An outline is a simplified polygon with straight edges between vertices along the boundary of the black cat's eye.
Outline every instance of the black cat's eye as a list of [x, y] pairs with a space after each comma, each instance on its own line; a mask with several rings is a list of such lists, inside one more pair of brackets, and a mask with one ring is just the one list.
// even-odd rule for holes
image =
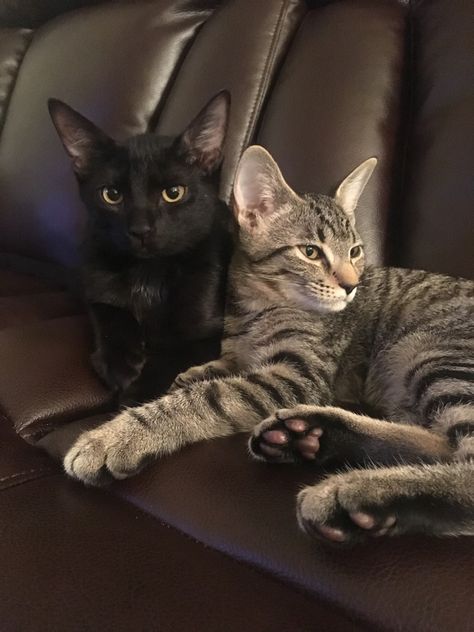
[[117, 187], [111, 186], [105, 186], [100, 189], [100, 194], [104, 202], [110, 205], [116, 205], [120, 204], [123, 200], [123, 195]]
[[323, 254], [320, 248], [314, 245], [306, 245], [304, 246], [300, 246], [299, 248], [302, 253], [308, 258], [312, 260], [317, 260], [322, 258]]
[[360, 256], [362, 252], [362, 247], [358, 245], [353, 247], [352, 247], [350, 251], [350, 256], [353, 260], [354, 259]]
[[161, 195], [165, 202], [170, 203], [176, 203], [182, 200], [188, 189], [184, 186], [180, 185], [176, 185], [162, 190]]

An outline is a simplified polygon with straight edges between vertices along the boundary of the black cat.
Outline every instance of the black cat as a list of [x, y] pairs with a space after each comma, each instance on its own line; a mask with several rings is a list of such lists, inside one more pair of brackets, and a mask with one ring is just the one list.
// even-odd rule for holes
[[178, 373], [193, 365], [202, 363], [219, 355], [224, 304], [226, 272], [232, 246], [231, 216], [226, 206], [218, 197], [218, 175], [229, 115], [230, 95], [223, 90], [209, 102], [181, 135], [174, 138], [165, 138], [149, 133], [135, 136], [122, 143], [117, 143], [84, 117], [60, 101], [51, 98], [48, 103], [51, 117], [65, 148], [71, 159], [82, 199], [88, 210], [88, 221], [84, 243], [83, 286], [95, 335], [95, 349], [92, 355], [93, 366], [104, 382], [121, 396], [136, 401], [155, 396], [168, 388]]

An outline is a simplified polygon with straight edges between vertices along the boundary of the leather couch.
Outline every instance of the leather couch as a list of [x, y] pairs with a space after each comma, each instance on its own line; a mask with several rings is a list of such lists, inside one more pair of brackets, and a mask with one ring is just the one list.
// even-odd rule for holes
[[292, 187], [329, 193], [350, 170], [368, 156], [377, 155], [380, 163], [361, 201], [357, 220], [373, 262], [424, 268], [470, 277], [474, 276], [473, 151], [473, 7], [467, 0], [341, 0], [332, 2], [293, 0], [164, 0], [124, 2], [51, 1], [33, 2], [0, 0], [0, 628], [1, 632], [86, 631], [341, 631], [376, 630], [462, 632], [473, 629], [474, 540], [439, 540], [417, 537], [377, 541], [352, 549], [333, 549], [311, 541], [296, 529], [294, 497], [300, 485], [317, 477], [311, 468], [271, 467], [248, 460], [245, 435], [194, 445], [157, 463], [137, 477], [101, 490], [87, 488], [66, 478], [60, 468], [36, 443], [95, 422], [111, 410], [111, 398], [89, 367], [90, 330], [75, 291], [81, 229], [84, 216], [70, 167], [48, 117], [45, 100], [52, 95], [68, 102], [118, 138], [151, 129], [161, 133], [177, 133], [209, 97], [224, 86], [232, 91], [233, 105], [222, 180], [222, 195], [228, 200], [236, 162], [245, 145], [256, 141], [271, 150]]

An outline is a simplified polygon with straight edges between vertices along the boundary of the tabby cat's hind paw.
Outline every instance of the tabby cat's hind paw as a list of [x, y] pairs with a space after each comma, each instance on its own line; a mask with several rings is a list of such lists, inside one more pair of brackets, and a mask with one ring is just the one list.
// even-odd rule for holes
[[320, 439], [323, 434], [323, 430], [315, 420], [303, 419], [298, 416], [298, 409], [292, 410], [278, 410], [274, 416], [263, 421], [255, 427], [249, 442], [249, 450], [252, 455], [259, 460], [278, 463], [291, 463], [305, 461], [314, 461], [320, 448]]
[[363, 490], [352, 488], [350, 482], [344, 485], [344, 475], [330, 477], [319, 484], [305, 488], [297, 496], [297, 516], [300, 527], [309, 535], [336, 544], [353, 544], [374, 537], [394, 534], [397, 529], [397, 517], [394, 510], [389, 506], [369, 506], [364, 503]]

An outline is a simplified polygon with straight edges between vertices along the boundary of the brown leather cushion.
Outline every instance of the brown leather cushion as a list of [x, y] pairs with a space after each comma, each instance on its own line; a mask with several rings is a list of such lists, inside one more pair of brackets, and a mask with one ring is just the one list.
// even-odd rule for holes
[[397, 175], [397, 156], [405, 47], [407, 8], [404, 3], [375, 0], [341, 0], [308, 12], [297, 32], [271, 94], [259, 132], [257, 140], [273, 153], [290, 185], [298, 191], [332, 194], [345, 176], [364, 160], [372, 156], [379, 158], [376, 170], [363, 194], [356, 214], [358, 227], [366, 243], [367, 254], [372, 263], [390, 262], [387, 242], [393, 190]]
[[39, 321], [68, 316], [80, 313], [83, 309], [79, 301], [75, 299], [65, 292], [43, 292], [38, 294], [0, 297], [0, 330], [9, 327], [18, 327]]
[[65, 478], [42, 453], [26, 445], [0, 422], [1, 457], [0, 462], [0, 596], [1, 632], [18, 632], [59, 631], [82, 632], [86, 630], [124, 632], [132, 630], [175, 632], [179, 630], [221, 632], [301, 631], [323, 629], [328, 632], [361, 632], [368, 629], [353, 618], [295, 589], [290, 589], [279, 580], [214, 550], [131, 505], [97, 490], [88, 489]]
[[[313, 483], [317, 477], [311, 467], [271, 466], [251, 461], [246, 452], [246, 435], [191, 446], [175, 456], [164, 459], [136, 478], [114, 485], [111, 492], [203, 543], [276, 576], [349, 614], [367, 622], [369, 628], [418, 632], [469, 631], [472, 624], [469, 612], [474, 582], [474, 549], [471, 537], [447, 540], [418, 537], [379, 540], [351, 549], [334, 549], [309, 539], [298, 530], [295, 517], [295, 495], [303, 483]], [[313, 629], [329, 630], [315, 621]]]
[[414, 40], [412, 65], [416, 74], [412, 86], [413, 108], [404, 197], [397, 206], [399, 219], [394, 227], [398, 255], [397, 262], [404, 266], [431, 270], [474, 279], [474, 223], [473, 200], [474, 144], [472, 140], [474, 101], [473, 81], [474, 31], [473, 3], [463, 0], [427, 0], [413, 3], [413, 22], [412, 31]]
[[[280, 578], [294, 589], [306, 591], [316, 599], [337, 607], [349, 617], [365, 621], [367, 629], [423, 632], [470, 631], [470, 620], [461, 604], [468, 606], [474, 580], [474, 551], [470, 537], [448, 540], [413, 537], [375, 540], [368, 544], [351, 549], [336, 549], [310, 539], [298, 530], [295, 515], [295, 495], [302, 485], [314, 483], [319, 475], [311, 466], [274, 466], [257, 463], [249, 458], [246, 448], [246, 434], [195, 444], [168, 458], [164, 458], [136, 477], [113, 485], [107, 490], [112, 494], [126, 500], [145, 512], [185, 533], [193, 539]], [[95, 426], [104, 419], [93, 418], [70, 424], [39, 441], [56, 459], [60, 459], [81, 431]], [[317, 627], [313, 629], [329, 630], [333, 628]]]
[[22, 483], [45, 476], [58, 471], [58, 467], [47, 455], [27, 444], [16, 435], [8, 420], [0, 414], [0, 491], [11, 487], [15, 487]]
[[22, 327], [6, 329], [0, 332], [0, 409], [23, 438], [32, 441], [62, 422], [74, 420], [89, 414], [109, 409], [111, 404], [111, 395], [101, 383], [90, 365], [90, 331], [85, 317], [58, 318]]
[[53, 284], [36, 277], [0, 268], [0, 297], [6, 297], [36, 294], [50, 292], [57, 287]]

